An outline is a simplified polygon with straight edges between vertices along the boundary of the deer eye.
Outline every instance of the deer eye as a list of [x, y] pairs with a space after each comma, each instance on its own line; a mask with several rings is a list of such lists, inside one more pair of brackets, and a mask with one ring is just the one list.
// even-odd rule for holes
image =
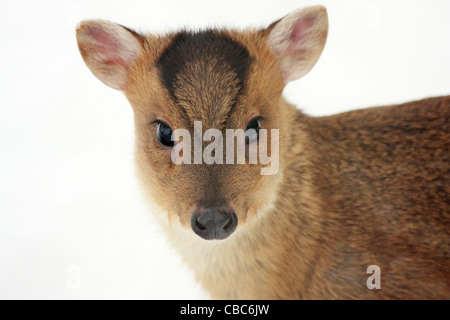
[[173, 147], [174, 143], [174, 141], [172, 141], [172, 134], [173, 132], [171, 128], [167, 125], [161, 122], [158, 122], [157, 126], [157, 130], [156, 132], [158, 141], [164, 146], [171, 147]]
[[245, 135], [246, 143], [248, 144], [257, 141], [259, 136], [259, 130], [261, 127], [260, 123], [259, 118], [254, 118], [256, 119], [253, 119], [248, 123], [245, 131]]

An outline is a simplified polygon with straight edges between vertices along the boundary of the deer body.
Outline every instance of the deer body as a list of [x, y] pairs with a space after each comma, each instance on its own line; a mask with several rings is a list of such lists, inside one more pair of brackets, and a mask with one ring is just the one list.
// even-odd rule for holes
[[[448, 234], [450, 154], [450, 97], [440, 97], [393, 106], [365, 109], [327, 117], [311, 118], [283, 102], [293, 115], [290, 125], [296, 130], [292, 137], [304, 137], [309, 143], [291, 147], [299, 151], [290, 154], [274, 210], [261, 221], [251, 224], [245, 232], [238, 232], [226, 242], [206, 243], [189, 233], [177, 228], [167, 230], [172, 242], [186, 261], [194, 270], [197, 277], [215, 298], [262, 299], [344, 299], [449, 298], [449, 247]], [[366, 267], [376, 264], [381, 268], [382, 290], [368, 290]]]
[[[108, 85], [124, 92], [133, 108], [136, 126], [136, 168], [145, 193], [159, 209], [157, 214], [171, 242], [213, 298], [228, 299], [349, 299], [450, 298], [450, 248], [448, 236], [450, 219], [450, 97], [433, 98], [394, 106], [373, 108], [324, 117], [309, 117], [284, 100], [281, 94], [285, 84], [306, 74], [316, 62], [324, 46], [328, 28], [326, 10], [321, 7], [311, 7], [293, 13], [262, 30], [245, 31], [211, 30], [193, 33], [183, 32], [161, 36], [144, 36], [114, 23], [96, 20], [83, 22], [77, 34], [80, 51], [87, 65], [99, 79]], [[215, 129], [214, 143], [226, 129], [237, 128], [245, 132], [244, 148], [246, 160], [244, 164], [202, 163], [189, 164], [173, 161], [175, 152], [182, 158], [192, 149], [184, 149], [186, 138], [176, 139], [176, 129], [195, 136], [198, 121], [203, 129]], [[256, 146], [271, 152], [279, 167], [269, 175], [260, 174], [263, 164], [250, 162], [251, 149]], [[381, 272], [381, 289], [368, 289], [368, 266], [377, 266]], [[273, 128], [279, 131], [279, 144], [262, 145], [264, 129], [271, 129], [268, 140], [275, 139]], [[202, 140], [197, 147], [211, 150]], [[222, 156], [215, 150], [211, 154], [216, 160]]]

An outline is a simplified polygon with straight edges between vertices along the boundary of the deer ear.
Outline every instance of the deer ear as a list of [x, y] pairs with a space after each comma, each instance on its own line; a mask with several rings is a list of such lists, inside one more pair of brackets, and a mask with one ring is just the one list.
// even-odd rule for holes
[[125, 90], [127, 83], [129, 70], [130, 66], [140, 54], [142, 49], [140, 36], [132, 31], [114, 23], [100, 20], [88, 20], [80, 23], [77, 29], [76, 35], [79, 49], [84, 61], [95, 76], [107, 85], [118, 90]]
[[305, 8], [295, 11], [270, 25], [264, 32], [267, 37], [267, 41], [278, 60], [282, 75], [283, 81], [288, 82], [298, 79], [308, 73], [315, 64], [320, 56], [326, 42], [328, 30], [328, 19], [326, 9], [321, 6], [314, 6]]

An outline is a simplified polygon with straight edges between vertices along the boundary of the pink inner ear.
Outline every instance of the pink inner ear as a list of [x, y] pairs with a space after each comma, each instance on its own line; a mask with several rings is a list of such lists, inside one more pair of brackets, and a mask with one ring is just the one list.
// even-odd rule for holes
[[292, 30], [290, 34], [289, 41], [297, 43], [302, 42], [306, 39], [307, 35], [307, 30], [308, 30], [313, 26], [315, 18], [311, 17], [307, 17], [299, 20], [294, 23]]
[[120, 65], [125, 68], [127, 68], [128, 64], [121, 55], [121, 49], [120, 45], [116, 42], [114, 36], [109, 33], [103, 29], [99, 28], [94, 28], [89, 30], [89, 34], [95, 41], [96, 50], [100, 55], [102, 62], [106, 64]]

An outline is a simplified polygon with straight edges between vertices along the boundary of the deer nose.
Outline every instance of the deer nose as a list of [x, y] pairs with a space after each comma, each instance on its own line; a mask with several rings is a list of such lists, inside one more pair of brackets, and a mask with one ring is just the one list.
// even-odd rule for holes
[[216, 240], [224, 239], [231, 235], [236, 229], [238, 220], [236, 215], [234, 212], [226, 211], [220, 208], [213, 208], [204, 209], [200, 214], [194, 214], [191, 219], [191, 226], [194, 232], [202, 238], [207, 240], [211, 240], [218, 239]]

